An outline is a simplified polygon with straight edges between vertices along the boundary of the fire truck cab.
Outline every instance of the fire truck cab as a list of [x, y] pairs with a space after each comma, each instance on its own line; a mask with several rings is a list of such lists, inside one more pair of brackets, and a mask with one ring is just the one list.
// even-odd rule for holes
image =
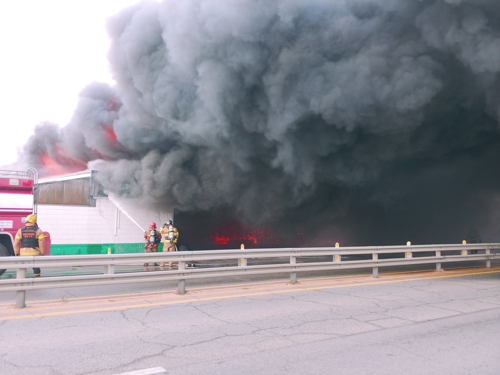
[[[24, 226], [24, 221], [27, 215], [37, 212], [36, 199], [36, 186], [38, 177], [37, 170], [30, 168], [25, 171], [20, 171], [0, 170], [0, 256], [14, 256], [14, 237], [18, 230]], [[0, 276], [6, 271], [0, 268]]]

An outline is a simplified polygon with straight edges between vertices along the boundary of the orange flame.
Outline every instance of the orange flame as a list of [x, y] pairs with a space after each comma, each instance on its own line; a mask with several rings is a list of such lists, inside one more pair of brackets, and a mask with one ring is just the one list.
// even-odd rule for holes
[[70, 163], [64, 165], [60, 164], [52, 159], [49, 155], [44, 153], [40, 155], [40, 161], [42, 166], [45, 171], [45, 174], [50, 176], [57, 175], [72, 173], [84, 170], [86, 169], [86, 165], [80, 162], [74, 161]]
[[227, 244], [229, 241], [229, 237], [217, 235], [217, 233], [214, 237], [214, 244], [218, 244], [223, 245]]
[[112, 128], [105, 127], [104, 130], [104, 131], [107, 136], [109, 141], [114, 142], [116, 142], [117, 138], [116, 134]]

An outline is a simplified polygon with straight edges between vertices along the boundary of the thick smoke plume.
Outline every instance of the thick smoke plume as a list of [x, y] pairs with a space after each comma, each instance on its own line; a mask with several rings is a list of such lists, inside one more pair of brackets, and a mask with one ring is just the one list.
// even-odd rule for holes
[[242, 0], [187, 0], [158, 3], [143, 2], [109, 19], [107, 27], [112, 43], [108, 57], [117, 86], [93, 83], [83, 91], [72, 121], [60, 129], [54, 124], [40, 124], [24, 151], [29, 162], [50, 170], [52, 164], [77, 169], [92, 161], [105, 188], [123, 196], [142, 197], [155, 207], [171, 206], [194, 217], [216, 220], [213, 215], [230, 212], [235, 217], [262, 226], [270, 225], [282, 236], [300, 232], [301, 244], [372, 244], [460, 242], [474, 225], [486, 241], [500, 240], [498, 209], [500, 205], [500, 2], [496, 0], [361, 0], [355, 1]]

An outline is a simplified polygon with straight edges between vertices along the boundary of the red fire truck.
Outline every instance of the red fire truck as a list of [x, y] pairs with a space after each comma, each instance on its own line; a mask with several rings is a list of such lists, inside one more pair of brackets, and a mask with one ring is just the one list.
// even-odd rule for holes
[[[15, 234], [24, 224], [24, 220], [28, 214], [37, 213], [36, 196], [36, 187], [38, 176], [37, 172], [33, 167], [25, 171], [18, 171], [0, 170], [0, 256], [14, 256], [14, 250], [13, 246]], [[0, 268], [0, 276], [6, 271]], [[46, 255], [50, 250], [46, 249]], [[44, 233], [48, 238], [48, 233]]]

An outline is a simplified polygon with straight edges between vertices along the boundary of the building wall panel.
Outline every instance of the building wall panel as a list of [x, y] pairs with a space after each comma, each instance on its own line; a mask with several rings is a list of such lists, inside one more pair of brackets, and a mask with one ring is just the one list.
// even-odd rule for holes
[[40, 204], [53, 204], [76, 205], [81, 205], [85, 206], [94, 205], [95, 203], [91, 193], [91, 180], [88, 178], [80, 178], [82, 179], [77, 179], [65, 181], [58, 181], [47, 183], [39, 184], [37, 188], [37, 202]]
[[[94, 249], [106, 248], [110, 243], [115, 248], [120, 248], [119, 245], [128, 244], [143, 244], [143, 231], [139, 226], [147, 230], [148, 221], [156, 221], [159, 226], [166, 220], [172, 218], [171, 214], [154, 212], [132, 204], [127, 207], [127, 215], [106, 197], [96, 198], [96, 206], [79, 206], [38, 204], [38, 221], [41, 228], [50, 233], [51, 243], [56, 247], [62, 248], [69, 245], [83, 245], [88, 247], [92, 244], [97, 245], [88, 253], [103, 252]], [[134, 249], [142, 252], [142, 245], [138, 247], [121, 246], [121, 248]], [[77, 253], [87, 253], [82, 250], [78, 250]]]

